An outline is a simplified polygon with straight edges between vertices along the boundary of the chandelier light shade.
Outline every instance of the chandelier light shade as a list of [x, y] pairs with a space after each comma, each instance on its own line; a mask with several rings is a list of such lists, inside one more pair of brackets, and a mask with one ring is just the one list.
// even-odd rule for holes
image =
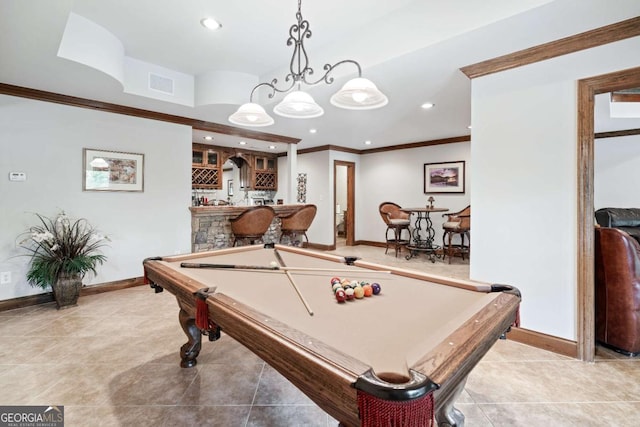
[[382, 107], [388, 104], [388, 99], [383, 93], [379, 91], [375, 84], [366, 78], [359, 77], [350, 80], [344, 84], [341, 90], [334, 94], [330, 100], [331, 104], [339, 108], [352, 109], [373, 109]]
[[263, 107], [255, 103], [245, 103], [236, 112], [229, 117], [229, 121], [234, 124], [248, 126], [259, 127], [272, 125], [274, 123], [274, 119], [266, 113]]
[[[301, 85], [315, 86], [321, 83], [332, 84], [335, 80], [331, 74], [334, 69], [343, 64], [349, 63], [357, 67], [358, 77], [350, 80], [335, 94], [330, 99], [331, 104], [340, 108], [356, 110], [366, 110], [384, 107], [388, 102], [388, 98], [369, 80], [362, 77], [361, 67], [356, 61], [349, 59], [340, 61], [334, 64], [325, 64], [323, 68], [325, 72], [321, 77], [312, 81], [308, 79], [314, 74], [313, 68], [309, 67], [309, 60], [304, 44], [304, 39], [312, 37], [309, 22], [302, 17], [301, 8], [301, 0], [298, 0], [298, 10], [296, 14], [297, 23], [290, 27], [287, 45], [293, 45], [294, 49], [289, 68], [290, 72], [284, 79], [285, 87], [277, 87], [278, 79], [274, 79], [270, 82], [260, 83], [253, 88], [250, 95], [250, 102], [239, 107], [237, 111], [229, 117], [229, 121], [236, 125], [255, 127], [272, 125], [274, 121], [259, 104], [253, 102], [253, 97], [257, 89], [265, 87], [269, 90], [268, 97], [273, 98], [276, 93], [288, 93], [280, 103], [275, 106], [274, 111], [278, 115], [289, 118], [311, 118], [318, 117], [324, 114], [323, 108], [315, 102], [311, 96], [306, 92], [301, 91]], [[296, 86], [298, 90], [292, 91]]]
[[291, 118], [313, 118], [318, 117], [324, 114], [323, 108], [317, 104], [313, 98], [308, 93], [297, 90], [287, 94], [283, 100], [273, 109], [275, 113], [281, 116]]

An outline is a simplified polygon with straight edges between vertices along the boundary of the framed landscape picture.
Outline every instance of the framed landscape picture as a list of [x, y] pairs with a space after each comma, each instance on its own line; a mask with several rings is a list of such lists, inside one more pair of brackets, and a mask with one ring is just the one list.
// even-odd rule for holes
[[83, 186], [83, 191], [118, 191], [143, 192], [144, 168], [144, 154], [89, 149], [85, 148], [83, 151], [83, 163], [84, 167]]
[[424, 194], [439, 193], [458, 193], [463, 194], [465, 191], [465, 161], [458, 161], [454, 162], [432, 163], [424, 164]]

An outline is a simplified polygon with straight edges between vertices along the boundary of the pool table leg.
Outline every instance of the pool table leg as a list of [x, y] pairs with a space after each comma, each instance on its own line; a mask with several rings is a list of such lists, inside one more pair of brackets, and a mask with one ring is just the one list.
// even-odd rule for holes
[[180, 366], [184, 368], [190, 368], [196, 365], [197, 361], [196, 359], [201, 349], [202, 335], [201, 331], [197, 328], [194, 318], [188, 314], [188, 312], [181, 308], [179, 314], [179, 321], [182, 328], [188, 339], [188, 342], [183, 345], [180, 350], [181, 360]]
[[449, 397], [447, 401], [442, 404], [435, 414], [436, 422], [439, 427], [463, 427], [465, 418], [463, 413], [454, 406], [457, 399], [464, 389], [467, 378], [465, 377], [455, 388]]

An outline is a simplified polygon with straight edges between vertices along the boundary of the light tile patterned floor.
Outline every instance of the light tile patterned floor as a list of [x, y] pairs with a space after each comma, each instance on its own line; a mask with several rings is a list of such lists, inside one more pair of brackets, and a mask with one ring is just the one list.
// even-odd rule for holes
[[[226, 336], [216, 343], [204, 342], [196, 368], [180, 369], [178, 349], [186, 340], [177, 320], [177, 304], [170, 293], [154, 294], [147, 286], [80, 298], [79, 307], [58, 311], [50, 304], [0, 313], [0, 405], [65, 405], [66, 426], [275, 426], [337, 426], [335, 422], [276, 372], [245, 348]], [[626, 358], [609, 351], [600, 351], [596, 363], [588, 364], [506, 340], [498, 341], [469, 377], [467, 386], [457, 405], [466, 414], [466, 426], [638, 426], [640, 418], [640, 360]], [[407, 260], [384, 254], [384, 249], [370, 247], [338, 248], [337, 253], [361, 256], [367, 260], [458, 277], [468, 277], [468, 262], [455, 258], [452, 264], [432, 263], [423, 257]]]

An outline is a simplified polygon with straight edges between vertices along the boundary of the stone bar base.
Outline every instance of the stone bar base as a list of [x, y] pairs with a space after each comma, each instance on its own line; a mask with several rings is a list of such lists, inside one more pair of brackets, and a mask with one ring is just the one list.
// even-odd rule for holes
[[[233, 240], [233, 234], [231, 230], [230, 219], [237, 217], [243, 212], [252, 207], [244, 206], [202, 206], [198, 207], [190, 207], [192, 221], [192, 234], [191, 238], [192, 246], [192, 252], [200, 252], [224, 248], [231, 247]], [[288, 215], [294, 212], [304, 205], [273, 205], [276, 215], [263, 239], [265, 243], [277, 243], [280, 236], [280, 217]], [[289, 244], [285, 237], [282, 242], [284, 244]]]

